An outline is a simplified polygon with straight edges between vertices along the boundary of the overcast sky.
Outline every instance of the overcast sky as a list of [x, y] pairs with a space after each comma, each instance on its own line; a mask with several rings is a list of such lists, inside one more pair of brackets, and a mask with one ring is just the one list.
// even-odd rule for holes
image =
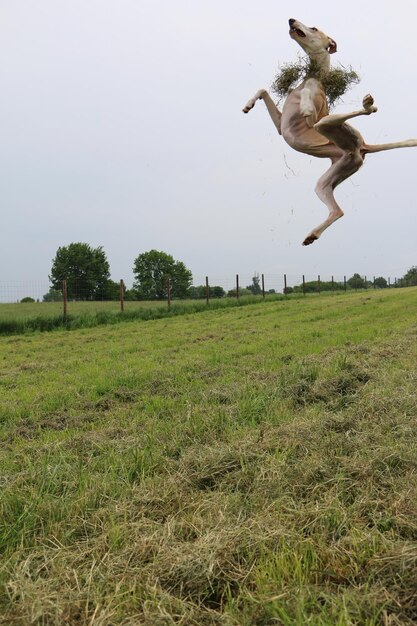
[[277, 134], [262, 102], [246, 116], [240, 110], [257, 89], [270, 86], [279, 65], [297, 59], [298, 47], [288, 36], [288, 17], [322, 29], [338, 42], [338, 53], [332, 56], [333, 64], [351, 65], [361, 76], [361, 83], [346, 94], [336, 111], [359, 108], [364, 93], [372, 93], [379, 108], [378, 114], [353, 120], [369, 144], [417, 137], [416, 39], [416, 4], [410, 0], [370, 2], [351, 0], [345, 13], [341, 3], [283, 2], [274, 0], [7, 0], [0, 0], [0, 121], [1, 211], [0, 281], [47, 281], [57, 247], [80, 241], [105, 248], [113, 277], [131, 283], [133, 261], [139, 253], [155, 248], [171, 254], [191, 269], [198, 283], [207, 273], [216, 282], [237, 272], [248, 277], [255, 271], [269, 275], [350, 275], [354, 272], [370, 275], [400, 276], [417, 261], [417, 148], [405, 149], [368, 156], [363, 168], [335, 191], [345, 215], [312, 246], [302, 247], [304, 236], [325, 218], [327, 211], [312, 191], [318, 179], [330, 162], [295, 153]]

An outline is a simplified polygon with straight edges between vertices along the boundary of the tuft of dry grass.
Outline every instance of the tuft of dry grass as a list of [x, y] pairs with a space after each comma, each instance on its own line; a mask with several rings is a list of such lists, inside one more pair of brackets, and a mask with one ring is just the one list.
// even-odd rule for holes
[[301, 82], [310, 78], [315, 78], [319, 80], [323, 86], [325, 92], [330, 106], [332, 106], [354, 85], [358, 84], [360, 81], [358, 74], [350, 67], [346, 68], [342, 66], [329, 68], [331, 69], [323, 73], [316, 61], [303, 57], [292, 63], [283, 65], [275, 77], [271, 86], [271, 90], [275, 93], [280, 100], [286, 97], [290, 91], [296, 87]]

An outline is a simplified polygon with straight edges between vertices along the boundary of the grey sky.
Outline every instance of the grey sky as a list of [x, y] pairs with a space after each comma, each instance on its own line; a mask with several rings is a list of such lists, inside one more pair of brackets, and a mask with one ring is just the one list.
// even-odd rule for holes
[[365, 92], [374, 94], [379, 113], [353, 121], [370, 144], [417, 137], [415, 63], [417, 55], [416, 8], [412, 1], [368, 3], [352, 0], [346, 13], [339, 3], [283, 2], [268, 0], [53, 0], [1, 0], [0, 5], [0, 77], [3, 95], [0, 104], [0, 144], [2, 227], [0, 254], [0, 281], [46, 280], [57, 248], [78, 240], [105, 247], [113, 278], [131, 282], [134, 257], [152, 248], [164, 250], [186, 263], [197, 279], [207, 274], [218, 279], [238, 272], [249, 277], [255, 271], [273, 274], [349, 275], [354, 272], [399, 276], [417, 262], [416, 149], [406, 149], [368, 156], [364, 168], [335, 192], [346, 214], [313, 245], [303, 249], [301, 242], [309, 230], [324, 219], [326, 211], [313, 192], [315, 183], [329, 162], [294, 153], [277, 134], [261, 102], [247, 117], [240, 110], [259, 87], [269, 86], [279, 65], [295, 59], [299, 50], [287, 34], [289, 16], [322, 28], [339, 43], [333, 62], [351, 66], [361, 74], [361, 84], [347, 93], [337, 110], [357, 109]]

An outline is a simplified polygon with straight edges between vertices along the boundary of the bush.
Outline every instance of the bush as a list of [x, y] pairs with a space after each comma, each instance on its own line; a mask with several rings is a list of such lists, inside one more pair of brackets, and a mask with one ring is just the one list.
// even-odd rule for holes
[[50, 289], [43, 297], [43, 302], [60, 302], [63, 300], [63, 296], [61, 291], [51, 288]]
[[[247, 296], [254, 295], [251, 293], [253, 292], [246, 288], [239, 288], [239, 296]], [[232, 289], [227, 292], [227, 296], [230, 297], [235, 297], [237, 296], [236, 289]]]
[[19, 302], [24, 303], [33, 303], [36, 301], [31, 297], [25, 297]]
[[[197, 286], [191, 286], [188, 291], [188, 297], [192, 299], [204, 299], [207, 297], [206, 286], [204, 285], [199, 285]], [[209, 298], [221, 298], [225, 296], [225, 290], [220, 286], [209, 286]]]

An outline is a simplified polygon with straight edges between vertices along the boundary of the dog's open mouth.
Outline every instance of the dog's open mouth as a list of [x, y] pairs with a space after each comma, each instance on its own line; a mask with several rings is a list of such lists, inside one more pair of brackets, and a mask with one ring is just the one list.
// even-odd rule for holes
[[300, 29], [295, 27], [291, 27], [290, 32], [293, 33], [294, 33], [300, 37], [304, 38], [307, 35]]

